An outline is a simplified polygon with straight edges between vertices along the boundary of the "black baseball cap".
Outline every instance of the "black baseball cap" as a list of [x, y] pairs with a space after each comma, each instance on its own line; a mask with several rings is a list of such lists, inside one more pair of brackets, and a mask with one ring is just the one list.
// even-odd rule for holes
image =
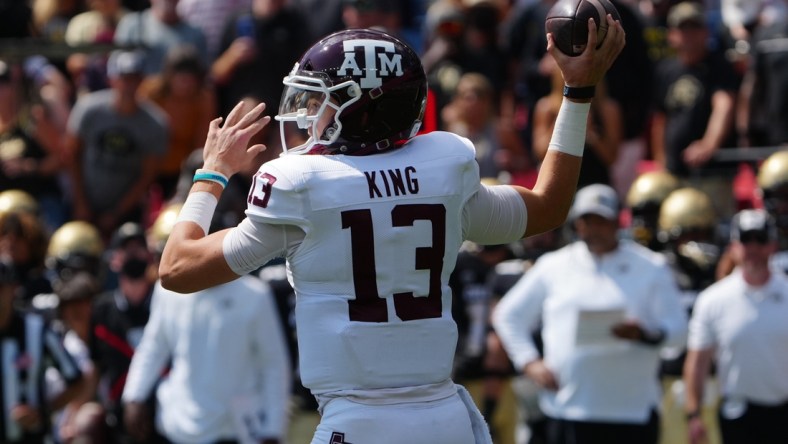
[[129, 242], [133, 240], [139, 240], [146, 243], [146, 237], [144, 228], [140, 224], [133, 222], [126, 222], [116, 229], [112, 236], [110, 243], [110, 248], [115, 249], [124, 247]]

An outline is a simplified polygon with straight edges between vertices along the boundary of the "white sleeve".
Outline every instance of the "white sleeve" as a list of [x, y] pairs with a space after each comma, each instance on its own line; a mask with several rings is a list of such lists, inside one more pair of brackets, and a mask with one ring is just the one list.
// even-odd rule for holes
[[689, 324], [689, 329], [687, 343], [687, 348], [691, 350], [703, 350], [713, 348], [717, 343], [717, 338], [714, 331], [710, 310], [712, 306], [711, 303], [712, 295], [708, 293], [708, 289], [699, 294], [693, 307], [692, 315]]
[[171, 351], [163, 325], [167, 322], [166, 317], [167, 305], [163, 298], [173, 295], [157, 284], [152, 295], [151, 314], [149, 319], [144, 328], [142, 339], [132, 358], [122, 396], [123, 402], [144, 402], [151, 394], [165, 366], [171, 357]]
[[660, 324], [659, 326], [665, 334], [665, 341], [662, 346], [674, 347], [685, 346], [687, 337], [687, 326], [688, 322], [686, 312], [681, 303], [680, 295], [680, 291], [672, 272], [667, 265], [662, 265], [658, 271], [657, 276], [654, 282], [651, 301], [654, 312]]
[[302, 241], [305, 235], [301, 229], [292, 225], [276, 225], [267, 223], [247, 217], [240, 224], [229, 231], [223, 241], [223, 250], [226, 261], [232, 270], [239, 275], [244, 275], [257, 269], [264, 265], [273, 258], [284, 256], [289, 248], [295, 246]]
[[542, 306], [549, 290], [542, 278], [544, 266], [537, 261], [504, 296], [493, 311], [493, 326], [506, 352], [518, 370], [522, 370], [525, 365], [539, 358], [539, 352], [531, 334], [533, 330], [537, 327], [542, 316]]
[[542, 305], [548, 293], [548, 288], [542, 277], [544, 273], [544, 263], [540, 264], [540, 259], [503, 297], [494, 310], [492, 320], [494, 328], [510, 358], [518, 370], [522, 370], [524, 366], [540, 357], [538, 350], [532, 338], [532, 332], [538, 325], [542, 312]]
[[463, 209], [463, 226], [465, 239], [484, 245], [503, 244], [517, 241], [523, 237], [527, 223], [527, 209], [522, 198], [514, 188], [505, 185], [487, 186], [482, 184], [478, 191], [468, 200]]

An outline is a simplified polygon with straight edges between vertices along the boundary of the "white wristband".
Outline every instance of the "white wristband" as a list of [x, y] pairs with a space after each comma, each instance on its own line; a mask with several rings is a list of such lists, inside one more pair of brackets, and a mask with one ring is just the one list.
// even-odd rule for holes
[[585, 145], [587, 121], [591, 103], [577, 103], [564, 98], [556, 120], [548, 150], [555, 150], [567, 154], [575, 156], [582, 157]]
[[214, 212], [219, 201], [211, 192], [199, 191], [197, 192], [191, 192], [188, 196], [182, 207], [175, 224], [182, 222], [193, 222], [199, 225], [207, 235], [209, 231]]

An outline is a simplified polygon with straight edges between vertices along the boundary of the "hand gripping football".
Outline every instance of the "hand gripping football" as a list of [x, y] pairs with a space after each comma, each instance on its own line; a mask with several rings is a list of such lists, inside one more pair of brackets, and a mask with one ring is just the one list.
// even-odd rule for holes
[[558, 0], [548, 13], [546, 18], [545, 25], [546, 32], [551, 33], [555, 44], [559, 50], [570, 56], [578, 56], [585, 50], [588, 38], [588, 19], [593, 18], [597, 25], [597, 48], [601, 45], [606, 36], [608, 28], [605, 16], [610, 13], [615, 20], [620, 20], [619, 12], [609, 0]]

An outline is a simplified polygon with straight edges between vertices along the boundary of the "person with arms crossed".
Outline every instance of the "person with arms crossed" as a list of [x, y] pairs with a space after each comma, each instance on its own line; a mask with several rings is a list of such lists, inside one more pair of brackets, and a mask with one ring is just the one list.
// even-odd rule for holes
[[[278, 116], [284, 147], [300, 142], [283, 156], [263, 164], [252, 180], [246, 217], [237, 227], [206, 235], [214, 208], [228, 177], [246, 166], [265, 146], [248, 144], [251, 137], [268, 123], [262, 104], [244, 115], [238, 105], [224, 120], [213, 120], [204, 149], [204, 161], [163, 252], [159, 270], [163, 287], [178, 292], [194, 292], [232, 280], [284, 255], [297, 300], [295, 310], [302, 382], [317, 398], [322, 418], [311, 443], [440, 443], [465, 444], [490, 441], [487, 427], [466, 391], [454, 385], [450, 377], [458, 330], [451, 316], [451, 292], [448, 283], [461, 243], [467, 239], [482, 244], [506, 243], [553, 228], [563, 222], [575, 190], [590, 99], [567, 98], [557, 123], [554, 142], [533, 191], [519, 187], [481, 185], [473, 147], [468, 140], [444, 131], [416, 136], [425, 109], [426, 76], [416, 53], [399, 40], [378, 30], [345, 30], [331, 35], [311, 46], [286, 78]], [[570, 97], [599, 82], [625, 43], [620, 24], [608, 16], [609, 32], [603, 44], [596, 50], [596, 25], [589, 24], [589, 49], [578, 57], [564, 56], [550, 41], [549, 48], [563, 71]]]
[[772, 444], [783, 443], [788, 435], [788, 335], [788, 278], [779, 270], [770, 265], [770, 258], [777, 248], [777, 228], [767, 212], [760, 210], [741, 210], [733, 219], [731, 234], [731, 252], [738, 266], [733, 272], [701, 292], [695, 304], [689, 327], [688, 350], [684, 368], [684, 379], [687, 389], [685, 405], [691, 444], [705, 442], [707, 431], [700, 414], [704, 383], [714, 362], [722, 398], [718, 415], [722, 441], [727, 444], [742, 444], [747, 443]]
[[[608, 185], [594, 184], [579, 190], [569, 215], [579, 239], [554, 252], [546, 253], [501, 300], [493, 314], [493, 325], [516, 367], [541, 386], [540, 405], [548, 419], [547, 440], [548, 444], [658, 443], [660, 390], [657, 374], [661, 346], [682, 344], [686, 336], [687, 319], [679, 298], [679, 291], [664, 257], [632, 241], [618, 239], [619, 204], [616, 191]], [[542, 324], [543, 354], [539, 354], [531, 333], [541, 319]]]

